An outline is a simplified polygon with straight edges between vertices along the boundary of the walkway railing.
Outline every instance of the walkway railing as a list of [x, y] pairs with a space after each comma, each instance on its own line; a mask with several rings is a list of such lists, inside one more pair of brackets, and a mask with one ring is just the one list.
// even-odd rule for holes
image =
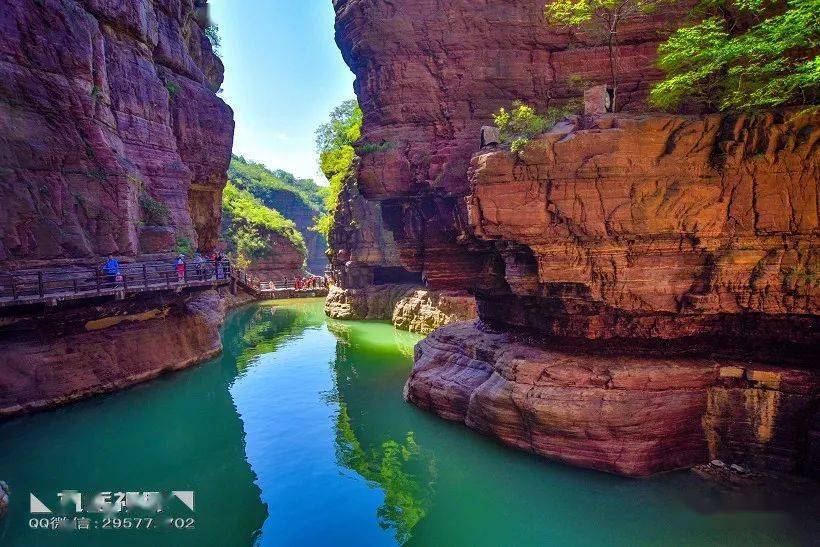
[[82, 299], [108, 295], [130, 294], [168, 289], [225, 284], [229, 282], [231, 274], [231, 264], [226, 260], [218, 263], [207, 260], [201, 262], [187, 261], [181, 276], [174, 262], [152, 262], [121, 264], [118, 275], [108, 275], [100, 269], [73, 267], [12, 272], [0, 272], [0, 307]]

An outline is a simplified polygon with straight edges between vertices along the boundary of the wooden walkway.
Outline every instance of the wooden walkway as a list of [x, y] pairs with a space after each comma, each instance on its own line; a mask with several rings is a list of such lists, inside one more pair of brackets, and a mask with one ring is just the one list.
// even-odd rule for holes
[[324, 285], [311, 288], [304, 288], [296, 289], [291, 281], [267, 282], [262, 281], [241, 269], [234, 267], [231, 274], [236, 283], [252, 294], [255, 298], [268, 300], [292, 298], [305, 298], [326, 296], [328, 293], [328, 288]]
[[110, 276], [97, 269], [86, 267], [71, 267], [13, 272], [0, 272], [0, 309], [40, 304], [56, 305], [60, 302], [92, 299], [107, 296], [122, 298], [137, 294], [172, 290], [178, 292], [185, 289], [215, 287], [229, 284], [231, 280], [231, 265], [227, 260], [217, 265], [213, 261], [195, 262], [191, 261], [186, 263], [184, 275], [179, 275], [173, 262], [152, 262], [121, 264], [118, 276]]
[[174, 262], [150, 262], [121, 264], [118, 276], [108, 276], [99, 269], [77, 266], [13, 272], [0, 272], [0, 309], [36, 305], [56, 305], [61, 302], [86, 300], [108, 297], [120, 299], [139, 294], [172, 290], [178, 292], [188, 289], [217, 287], [230, 284], [233, 291], [237, 284], [259, 299], [303, 298], [327, 295], [327, 286], [296, 289], [292, 281], [264, 282], [226, 261], [216, 264], [212, 261], [206, 260], [202, 262], [186, 261], [184, 274], [180, 277]]

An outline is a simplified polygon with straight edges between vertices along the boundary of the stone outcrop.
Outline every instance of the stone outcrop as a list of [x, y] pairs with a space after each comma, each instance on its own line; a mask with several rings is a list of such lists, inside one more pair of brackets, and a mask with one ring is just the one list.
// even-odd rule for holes
[[[356, 76], [355, 88], [364, 116], [361, 141], [378, 145], [381, 151], [364, 154], [358, 172], [359, 189], [366, 198], [380, 201], [385, 222], [395, 238], [404, 268], [422, 273], [430, 289], [462, 289], [475, 283], [485, 266], [484, 246], [469, 236], [462, 197], [468, 192], [467, 170], [472, 154], [478, 149], [480, 129], [501, 106], [506, 106], [518, 98], [540, 110], [570, 101], [580, 101], [587, 86], [609, 82], [609, 57], [602, 39], [548, 27], [544, 18], [542, 0], [510, 0], [502, 4], [472, 0], [398, 0], [383, 3], [366, 0], [335, 0], [337, 41], [345, 60]], [[657, 45], [670, 25], [687, 7], [682, 5], [625, 26], [619, 31], [619, 102], [626, 111], [643, 110], [647, 89], [661, 74], [651, 66]]]
[[9, 502], [10, 496], [10, 490], [6, 482], [0, 480], [0, 520], [5, 515], [8, 509]]
[[265, 230], [263, 239], [266, 243], [267, 256], [263, 258], [253, 259], [251, 263], [247, 268], [248, 272], [262, 281], [269, 282], [291, 282], [298, 275], [304, 275], [303, 268], [305, 257], [298, 247], [287, 238], [273, 231]]
[[[369, 287], [375, 283], [390, 282], [420, 281], [419, 276], [411, 276], [402, 268], [396, 244], [392, 234], [384, 225], [380, 203], [366, 200], [359, 191], [355, 174], [345, 178], [338, 200], [328, 241], [331, 270], [336, 283], [341, 287], [355, 289]], [[352, 172], [358, 170], [355, 163]]]
[[497, 270], [501, 286], [484, 289], [489, 303], [481, 318], [497, 324], [535, 329], [548, 335], [599, 340], [615, 338], [651, 341], [683, 341], [725, 343], [727, 338], [781, 353], [790, 348], [803, 353], [817, 347], [816, 315], [820, 306], [820, 291], [816, 279], [818, 260], [818, 149], [820, 117], [787, 113], [735, 119], [723, 116], [687, 117], [665, 115], [609, 116], [563, 122], [527, 146], [518, 157], [505, 151], [480, 153], [473, 159], [468, 204], [470, 225], [476, 237], [497, 242], [502, 259]]
[[185, 296], [171, 294], [109, 303], [93, 307], [88, 306], [50, 311], [41, 314], [6, 317], [0, 337], [0, 417], [41, 410], [97, 394], [113, 391], [154, 378], [164, 373], [183, 369], [217, 355], [221, 350], [220, 328], [225, 314], [225, 301], [215, 290]]
[[325, 312], [331, 318], [347, 320], [389, 320], [399, 329], [424, 334], [428, 334], [437, 328], [455, 322], [477, 318], [475, 299], [464, 292], [448, 291], [432, 291], [415, 285], [399, 284], [387, 284], [358, 289], [346, 289], [336, 286], [331, 287], [325, 305]]
[[646, 90], [660, 76], [653, 66], [656, 47], [686, 4], [632, 23], [620, 34], [618, 115], [572, 116], [516, 155], [497, 147], [480, 151], [480, 129], [498, 108], [520, 98], [541, 112], [556, 104], [566, 104], [608, 80], [606, 49], [593, 37], [547, 27], [543, 19], [543, 2], [513, 0], [502, 5], [470, 0], [368, 2], [364, 0], [336, 0], [337, 43], [357, 78], [355, 88], [364, 113], [363, 139], [375, 152], [364, 154], [357, 172], [360, 194], [380, 207], [383, 224], [393, 236], [403, 268], [420, 273], [429, 289], [467, 290], [476, 295], [482, 328], [449, 325], [420, 344], [415, 368], [405, 390], [408, 400], [516, 446], [576, 464], [635, 476], [706, 462], [711, 455], [750, 465], [802, 471], [816, 469], [817, 454], [818, 246], [818, 116], [777, 111], [755, 117], [660, 115], [645, 114]]
[[[206, 1], [8, 0], [0, 11], [0, 218], [0, 270], [13, 273], [29, 268], [99, 267], [101, 255], [113, 254], [127, 261], [169, 253], [176, 245], [212, 250], [218, 241], [222, 196], [233, 138], [232, 111], [216, 94], [223, 80], [223, 67], [204, 31], [208, 24]], [[219, 332], [225, 305], [215, 291], [188, 296], [170, 291], [164, 295], [142, 296], [114, 302], [100, 301], [53, 306], [8, 309], [0, 323], [0, 417], [32, 411], [120, 388], [199, 362], [221, 351]]]
[[415, 366], [405, 389], [406, 399], [447, 419], [458, 421], [515, 447], [572, 464], [630, 476], [643, 476], [666, 470], [687, 467], [717, 458], [784, 471], [811, 471], [805, 427], [813, 418], [820, 381], [819, 372], [704, 358], [679, 359], [563, 352], [552, 348], [539, 347], [512, 334], [489, 331], [481, 323], [458, 323], [439, 329], [416, 346]]
[[[215, 94], [222, 82], [222, 66], [203, 31], [204, 2], [144, 0], [139, 2], [60, 0], [8, 0], [0, 13], [0, 203], [0, 267], [11, 269], [61, 259], [87, 259], [111, 253], [122, 256], [169, 251], [178, 238], [187, 238], [206, 251], [214, 247], [218, 236], [221, 196], [232, 143], [233, 125], [231, 109]], [[168, 211], [164, 219], [145, 213], [145, 196]]]

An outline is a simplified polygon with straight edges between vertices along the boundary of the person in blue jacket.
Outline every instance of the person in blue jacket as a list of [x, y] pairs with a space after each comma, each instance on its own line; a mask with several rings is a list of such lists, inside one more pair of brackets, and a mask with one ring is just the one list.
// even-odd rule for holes
[[118, 260], [113, 257], [113, 255], [109, 255], [107, 261], [103, 265], [101, 269], [106, 276], [109, 282], [116, 282], [117, 277], [120, 272], [120, 268]]

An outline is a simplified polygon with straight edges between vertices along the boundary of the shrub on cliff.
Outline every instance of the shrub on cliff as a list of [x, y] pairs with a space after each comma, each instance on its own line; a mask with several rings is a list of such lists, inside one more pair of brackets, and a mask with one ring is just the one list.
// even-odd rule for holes
[[154, 198], [143, 188], [140, 192], [138, 199], [142, 214], [141, 215], [142, 221], [145, 225], [152, 226], [166, 226], [170, 219], [170, 212], [168, 206]]
[[316, 134], [316, 147], [320, 157], [320, 167], [329, 182], [329, 187], [325, 197], [325, 205], [326, 213], [319, 217], [315, 229], [327, 238], [333, 223], [333, 215], [338, 205], [338, 197], [341, 191], [345, 180], [351, 171], [356, 154], [354, 144], [360, 139], [363, 114], [356, 100], [352, 99], [344, 102], [331, 112], [330, 120], [318, 128]]
[[514, 153], [518, 153], [534, 137], [547, 131], [559, 120], [578, 111], [579, 106], [575, 101], [559, 107], [550, 107], [545, 114], [541, 115], [537, 113], [535, 109], [525, 104], [521, 101], [514, 101], [510, 109], [502, 108], [493, 116], [494, 125], [499, 129], [501, 142], [509, 145]]
[[274, 232], [286, 238], [305, 256], [307, 252], [304, 240], [294, 223], [284, 217], [276, 210], [266, 207], [263, 203], [248, 192], [240, 189], [230, 182], [224, 188], [222, 205], [223, 215], [223, 232], [230, 250], [241, 264], [247, 264], [253, 259], [264, 258], [272, 254], [265, 232]]
[[651, 102], [660, 108], [673, 109], [686, 99], [694, 100], [710, 109], [731, 110], [750, 110], [788, 104], [817, 105], [820, 94], [820, 3], [816, 0], [789, 0], [784, 3], [765, 0], [705, 0], [695, 14], [702, 20], [697, 24], [678, 29], [659, 49], [658, 66], [666, 72], [666, 79], [655, 86], [651, 93]]

